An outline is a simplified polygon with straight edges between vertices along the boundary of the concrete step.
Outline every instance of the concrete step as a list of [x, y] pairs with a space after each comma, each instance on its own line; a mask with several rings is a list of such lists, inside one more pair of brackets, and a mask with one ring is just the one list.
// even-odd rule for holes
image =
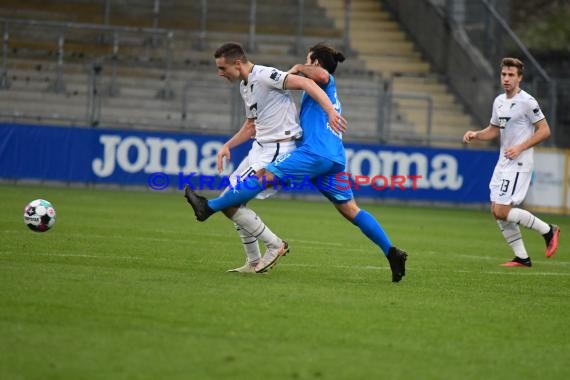
[[352, 19], [349, 30], [350, 34], [355, 34], [362, 33], [367, 31], [372, 34], [373, 33], [379, 33], [389, 35], [398, 34], [402, 34], [402, 32], [397, 24], [391, 21], [387, 20], [382, 20], [366, 19], [358, 20]]
[[355, 40], [364, 41], [368, 41], [372, 42], [381, 41], [393, 41], [403, 42], [407, 41], [406, 35], [400, 31], [383, 31], [375, 33], [370, 33], [369, 29], [360, 28], [358, 27], [351, 31], [350, 35], [351, 41]]
[[[350, 29], [351, 47], [359, 52], [359, 58], [366, 62], [366, 67], [371, 70], [380, 72], [383, 76], [393, 77], [392, 88], [395, 94], [412, 92], [429, 94], [432, 98], [434, 107], [433, 122], [443, 125], [468, 125], [472, 122], [457, 104], [454, 96], [450, 94], [445, 85], [430, 77], [430, 66], [423, 61], [403, 32], [399, 29], [388, 13], [382, 9], [380, 2], [372, 0], [353, 0], [351, 8], [351, 20]], [[423, 100], [416, 100], [395, 98], [392, 112], [403, 119], [416, 125], [417, 133], [425, 135], [426, 121], [426, 111], [427, 103]], [[327, 9], [327, 14], [335, 20], [335, 24], [340, 29], [344, 28], [345, 5], [344, 1], [336, 0], [319, 0], [319, 4]]]
[[434, 131], [443, 135], [454, 136], [458, 138], [457, 142], [461, 142], [462, 138], [464, 134], [467, 130], [471, 129], [471, 125], [463, 125], [459, 124], [450, 125], [442, 124], [438, 124], [434, 126]]
[[[380, 5], [380, 1], [370, 0], [372, 1], [355, 0], [351, 0], [351, 12], [372, 12], [370, 11], [385, 13]], [[344, 12], [345, 6], [345, 0], [318, 0], [319, 7], [320, 6], [328, 11], [340, 11]]]
[[[400, 26], [394, 21], [381, 15], [373, 13], [364, 13], [359, 17], [354, 16], [349, 20], [350, 24], [349, 32], [354, 32], [352, 31], [368, 28], [372, 31], [379, 31], [392, 32], [400, 30]], [[344, 30], [344, 26], [343, 24], [342, 30]]]
[[[3, 4], [4, 14], [12, 17], [21, 16], [25, 13], [26, 18], [45, 20], [71, 21], [89, 23], [103, 23], [103, 4], [97, 4], [85, 2], [53, 1], [19, 1], [5, 0]], [[208, 31], [222, 30], [238, 32], [245, 32], [249, 31], [250, 1], [238, 2], [234, 1], [224, 4], [208, 1], [208, 20], [207, 27]], [[294, 33], [296, 29], [295, 23], [289, 21], [297, 18], [298, 10], [296, 6], [291, 6], [290, 2], [271, 2], [257, 1], [257, 32], [275, 34], [287, 34]], [[158, 20], [158, 26], [164, 28], [191, 30], [198, 30], [200, 25], [201, 4], [198, 0], [193, 2], [179, 3], [170, 7], [162, 3]], [[114, 2], [111, 4], [110, 25], [118, 25], [142, 27], [153, 27], [155, 20], [151, 3], [142, 3], [130, 2], [126, 3]], [[325, 17], [323, 10], [308, 2], [305, 6], [304, 28], [307, 34], [313, 34], [319, 36], [333, 36], [339, 33], [333, 27], [332, 22]], [[275, 18], [276, 13], [283, 17]], [[42, 12], [41, 16], [36, 12]]]
[[351, 47], [356, 50], [361, 54], [379, 54], [386, 55], [409, 56], [420, 58], [419, 54], [412, 43], [408, 41], [386, 41], [381, 39], [377, 40], [359, 40], [361, 39], [352, 41]]
[[448, 87], [440, 83], [427, 83], [423, 81], [401, 81], [396, 77], [393, 81], [393, 91], [398, 92], [418, 92], [434, 94], [448, 94]]
[[[450, 110], [454, 110], [458, 109], [458, 105], [455, 101], [455, 97], [453, 95], [446, 93], [431, 93], [423, 93], [430, 96], [432, 100], [434, 109]], [[406, 97], [397, 98], [400, 93], [395, 91], [394, 96], [395, 99], [401, 107], [415, 107], [418, 103], [423, 105], [427, 104], [427, 101], [423, 99], [410, 99]], [[416, 92], [417, 95], [422, 95], [422, 93]], [[406, 94], [411, 94], [409, 93], [403, 93]]]
[[[51, 118], [74, 118], [85, 119], [87, 111], [86, 107], [79, 106], [62, 108], [56, 108], [49, 102], [20, 102], [7, 108], [8, 102], [4, 102], [0, 107], [0, 112], [5, 113], [16, 113], [32, 115], [42, 115]], [[62, 104], [59, 102], [55, 104]]]
[[[161, 109], [182, 110], [182, 87], [173, 88], [176, 97], [172, 99], [160, 99], [157, 94], [161, 87], [148, 89], [137, 87], [118, 86], [119, 92], [117, 96], [110, 96], [108, 84], [102, 83], [99, 88], [99, 92], [102, 96], [102, 103], [127, 108], [135, 108], [139, 107], [153, 109]], [[16, 86], [15, 81], [9, 90], [0, 91], [0, 98], [4, 101], [42, 102], [51, 101], [55, 106], [67, 107], [73, 101], [78, 104], [87, 105], [88, 95], [88, 87], [80, 84], [73, 86], [66, 82], [66, 89], [64, 93], [53, 93], [46, 90], [47, 86], [41, 83], [35, 83], [31, 82], [25, 86]], [[210, 110], [230, 109], [231, 97], [229, 88], [210, 87], [206, 83], [193, 85], [186, 89], [186, 97], [187, 107], [199, 110]], [[6, 107], [8, 103], [2, 105]]]
[[361, 54], [359, 57], [365, 61], [368, 69], [379, 72], [385, 77], [389, 77], [395, 74], [402, 73], [429, 73], [430, 68], [428, 63], [418, 60], [410, 60], [403, 57], [382, 56], [367, 54]]
[[[216, 129], [226, 128], [231, 122], [231, 116], [229, 112], [219, 112], [220, 108], [207, 111], [200, 109], [194, 109], [190, 104], [184, 120], [180, 108], [170, 109], [166, 107], [158, 107], [146, 108], [138, 106], [134, 107], [127, 107], [119, 102], [108, 102], [104, 100], [101, 106], [100, 119], [100, 124], [114, 125], [145, 126], [164, 126], [165, 124], [178, 127], [186, 125], [204, 128], [211, 126]], [[82, 102], [67, 100], [67, 106], [63, 106], [62, 101], [49, 97], [37, 102], [25, 101], [19, 101], [12, 104], [3, 100], [0, 92], [0, 98], [3, 102], [0, 106], [0, 115], [10, 114], [15, 115], [29, 115], [38, 120], [57, 119], [61, 120], [70, 119], [77, 119], [84, 124], [88, 123], [87, 110], [86, 105]]]
[[[366, 11], [361, 12], [352, 12], [349, 21], [350, 27], [357, 26], [360, 22], [377, 27], [382, 30], [395, 30], [399, 29], [397, 23], [390, 19], [388, 15], [383, 13], [379, 14]], [[341, 31], [345, 31], [345, 14], [344, 9], [326, 9], [326, 15], [334, 21], [334, 26]]]
[[[470, 117], [457, 115], [449, 115], [442, 113], [434, 112], [432, 118], [432, 131], [436, 131], [447, 134], [451, 131], [457, 131], [458, 134], [463, 133], [471, 127], [471, 122]], [[407, 110], [403, 112], [403, 114], [406, 120], [414, 124], [418, 133], [427, 133], [427, 113], [423, 110]], [[447, 126], [447, 129], [443, 128]]]

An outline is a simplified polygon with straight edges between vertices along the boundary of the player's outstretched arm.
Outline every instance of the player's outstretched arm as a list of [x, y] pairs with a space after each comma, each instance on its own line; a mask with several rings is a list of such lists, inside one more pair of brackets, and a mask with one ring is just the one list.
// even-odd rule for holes
[[318, 66], [302, 64], [296, 64], [287, 72], [291, 74], [303, 75], [308, 78], [320, 84], [327, 84], [330, 79], [330, 74], [323, 68]]
[[328, 115], [329, 125], [334, 131], [344, 133], [347, 128], [347, 120], [339, 114], [335, 109], [332, 103], [324, 91], [312, 80], [296, 75], [288, 75], [286, 79], [285, 86], [286, 89], [303, 90], [320, 105], [327, 114]]

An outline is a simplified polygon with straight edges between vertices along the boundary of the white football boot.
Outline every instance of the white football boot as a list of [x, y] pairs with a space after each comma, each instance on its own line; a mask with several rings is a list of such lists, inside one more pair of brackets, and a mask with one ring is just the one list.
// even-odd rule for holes
[[227, 272], [249, 273], [256, 273], [255, 269], [258, 264], [259, 264], [260, 260], [252, 262], [246, 261], [246, 262], [243, 266], [236, 268], [227, 270]]
[[281, 256], [285, 256], [289, 251], [289, 247], [287, 242], [283, 241], [279, 248], [275, 249], [267, 249], [265, 254], [255, 268], [255, 273], [261, 273], [265, 272], [271, 268], [276, 265], [277, 261]]

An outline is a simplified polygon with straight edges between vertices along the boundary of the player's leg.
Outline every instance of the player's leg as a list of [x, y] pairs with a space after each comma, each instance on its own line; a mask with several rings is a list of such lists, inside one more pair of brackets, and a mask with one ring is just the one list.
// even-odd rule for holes
[[531, 229], [542, 235], [545, 240], [546, 246], [546, 257], [550, 257], [555, 253], [558, 243], [558, 238], [560, 230], [558, 226], [547, 224], [533, 214], [526, 210], [516, 207], [521, 204], [526, 196], [530, 185], [531, 173], [525, 172], [505, 173], [501, 182], [501, 190], [493, 208], [493, 214], [497, 220], [502, 220]]
[[333, 164], [327, 173], [318, 177], [313, 181], [321, 193], [330, 200], [338, 211], [348, 220], [358, 227], [364, 235], [377, 245], [388, 259], [392, 272], [392, 282], [399, 282], [405, 274], [405, 262], [407, 258], [407, 253], [393, 246], [388, 236], [377, 219], [364, 209], [359, 208], [353, 196], [346, 174], [343, 174], [344, 170], [339, 164]]
[[[258, 239], [245, 228], [234, 221], [234, 226], [242, 243], [243, 248], [246, 256], [245, 263], [243, 266], [228, 270], [228, 272], [251, 273], [255, 273], [254, 269], [261, 258], [261, 253], [258, 242]], [[230, 187], [225, 189], [225, 192], [230, 191], [230, 188], [235, 188], [241, 179], [251, 175], [255, 170], [250, 161], [258, 158], [259, 154], [256, 150], [256, 146], [254, 144], [247, 157], [245, 157], [235, 170], [229, 177]], [[233, 207], [222, 211], [232, 221], [235, 214], [240, 208]], [[245, 208], [245, 205], [240, 206]]]
[[381, 249], [383, 253], [387, 256], [392, 244], [388, 236], [378, 221], [366, 210], [359, 208], [354, 199], [343, 202], [333, 201], [335, 208], [347, 219], [359, 228], [363, 234], [367, 236], [371, 240]]
[[[255, 212], [244, 205], [238, 209], [228, 214], [228, 209], [222, 210], [229, 218], [233, 220], [244, 247], [247, 257], [246, 265], [231, 271], [254, 273], [257, 266], [261, 260], [261, 254], [259, 247], [258, 240], [262, 241], [266, 247], [267, 251], [279, 251], [284, 244], [282, 240], [275, 235], [263, 222]], [[258, 173], [263, 174], [262, 169], [277, 158], [280, 153], [288, 153], [295, 149], [295, 142], [282, 143], [254, 144], [247, 157], [242, 162], [230, 177], [230, 182], [232, 189], [239, 188], [238, 183], [243, 180]], [[265, 199], [275, 194], [276, 190], [270, 189], [258, 194], [257, 198], [261, 199]]]
[[251, 273], [255, 273], [255, 268], [261, 258], [261, 253], [259, 247], [258, 240], [254, 237], [248, 232], [236, 223], [234, 223], [234, 226], [242, 243], [246, 257], [245, 263], [242, 266], [227, 270], [228, 272]]
[[[232, 204], [239, 201], [244, 203], [253, 198], [261, 191], [254, 193], [249, 192], [247, 197], [232, 197], [231, 194], [240, 193], [239, 189], [234, 189], [226, 192], [219, 197], [214, 199], [218, 201], [225, 199], [228, 205], [225, 207], [215, 211], [209, 207], [209, 202], [206, 198], [199, 195], [187, 185], [185, 188], [185, 196], [192, 207], [198, 220], [202, 222], [217, 211], [223, 211], [231, 219], [252, 236], [261, 241], [266, 245], [267, 249], [266, 253], [259, 262], [255, 269], [257, 273], [264, 272], [274, 265], [277, 259], [268, 261], [272, 255], [283, 256], [289, 252], [288, 244], [277, 237], [257, 216], [253, 211], [245, 207], [241, 208], [236, 207]], [[246, 181], [258, 183], [261, 188], [261, 184], [256, 177], [249, 177]], [[259, 171], [264, 173], [264, 170]], [[239, 187], [244, 189], [244, 186]]]
[[[511, 194], [514, 177], [504, 172], [494, 171], [489, 187], [490, 191], [491, 207], [491, 212], [495, 219], [503, 237], [515, 255], [511, 261], [501, 264], [504, 266], [532, 266], [531, 261], [526, 251], [520, 230], [517, 224], [505, 220], [511, 205]], [[504, 212], [504, 217], [500, 216]]]
[[[530, 267], [532, 266], [532, 262], [526, 250], [520, 229], [518, 224], [506, 220], [498, 219], [495, 213], [499, 213], [501, 210], [510, 208], [512, 206], [498, 205], [493, 202], [491, 206], [493, 214], [496, 219], [499, 228], [505, 240], [514, 253], [515, 257], [510, 261], [500, 264], [503, 266], [521, 266]], [[509, 211], [501, 211], [507, 213]]]
[[558, 240], [560, 229], [557, 225], [548, 224], [537, 217], [528, 211], [520, 208], [512, 207], [506, 216], [506, 220], [533, 230], [541, 234], [545, 240], [546, 248], [545, 254], [548, 259], [556, 252], [558, 245]]
[[232, 189], [215, 198], [209, 200], [206, 198], [197, 194], [190, 186], [186, 185], [184, 189], [186, 198], [188, 202], [193, 208], [198, 221], [204, 221], [217, 212], [246, 203], [257, 196], [263, 191], [270, 188], [276, 188], [277, 184], [274, 179], [271, 173], [266, 173], [262, 166], [252, 175], [242, 178], [240, 183]]
[[184, 189], [186, 199], [193, 209], [196, 217], [198, 221], [204, 221], [217, 212], [246, 203], [255, 197], [265, 189], [262, 185], [262, 180], [252, 176], [245, 179], [235, 188], [230, 191], [225, 192], [218, 197], [209, 200], [202, 196], [197, 194], [190, 186], [186, 185]]
[[[224, 209], [246, 203], [257, 196], [266, 189], [277, 188], [278, 184], [276, 180], [271, 172], [266, 172], [263, 164], [253, 175], [243, 178], [239, 185], [234, 188], [231, 192], [227, 192], [216, 198], [208, 200], [205, 198], [197, 195], [190, 187], [186, 186], [185, 189], [186, 197], [192, 206], [199, 221], [203, 221], [215, 213]], [[292, 153], [296, 153], [295, 141], [284, 143], [269, 143], [270, 146], [275, 148], [275, 151], [268, 150], [267, 153], [272, 154], [272, 159], [268, 163], [277, 163], [289, 157]], [[283, 152], [283, 154], [278, 153]]]
[[235, 222], [234, 223], [234, 227], [241, 241], [246, 257], [245, 263], [242, 266], [228, 270], [228, 272], [255, 273], [255, 268], [259, 262], [261, 258], [261, 252], [258, 241], [258, 238], [249, 232], [242, 226]]
[[[260, 254], [255, 263], [254, 270], [258, 273], [266, 271], [275, 264], [276, 260], [277, 259], [269, 260], [269, 257], [276, 255], [277, 257], [286, 255], [289, 251], [288, 244], [281, 239], [268, 228], [262, 220], [258, 217], [254, 211], [246, 207], [241, 207], [232, 215], [232, 220], [237, 224], [252, 237], [263, 242], [267, 248], [263, 258]], [[251, 260], [249, 263], [254, 264]]]
[[[282, 186], [285, 181], [295, 189], [297, 183], [303, 183], [305, 178], [310, 178], [309, 175], [314, 168], [314, 157], [308, 157], [303, 151], [296, 150], [280, 156], [273, 162], [267, 165], [266, 169], [257, 174], [258, 185], [264, 188], [269, 184], [273, 186], [278, 184]], [[263, 272], [275, 265], [281, 256], [285, 256], [289, 249], [287, 242], [283, 241], [281, 246], [277, 249], [269, 247], [265, 253], [256, 269], [257, 272]]]
[[[244, 265], [238, 268], [229, 270], [229, 272], [255, 273], [255, 268], [259, 263], [261, 259], [261, 253], [258, 242], [260, 240], [264, 243], [267, 249], [273, 249], [281, 243], [280, 239], [266, 226], [258, 215], [251, 209], [242, 210], [247, 207], [243, 205], [238, 209], [233, 208], [222, 210], [227, 217], [232, 220], [240, 238], [246, 255], [246, 261]], [[244, 179], [254, 175], [271, 162], [278, 156], [279, 152], [289, 152], [295, 148], [295, 142], [283, 143], [264, 144], [254, 143], [247, 156], [238, 166], [238, 168], [231, 174], [229, 178], [231, 189], [239, 188], [239, 183]], [[262, 199], [266, 199], [274, 194], [277, 190], [269, 190], [258, 194], [257, 198]], [[242, 221], [243, 226], [234, 221]], [[226, 191], [230, 191], [229, 187]]]
[[278, 180], [271, 171], [267, 171], [265, 167], [270, 164], [276, 164], [284, 160], [289, 158], [292, 154], [296, 155], [295, 141], [284, 143], [272, 143], [266, 144], [269, 148], [266, 153], [273, 157], [256, 169], [253, 174], [246, 178], [242, 178], [242, 182], [230, 192], [228, 192], [217, 198], [209, 200], [207, 206], [211, 211], [216, 212], [235, 205], [244, 204], [257, 196], [262, 192], [268, 189], [277, 189], [279, 185]]

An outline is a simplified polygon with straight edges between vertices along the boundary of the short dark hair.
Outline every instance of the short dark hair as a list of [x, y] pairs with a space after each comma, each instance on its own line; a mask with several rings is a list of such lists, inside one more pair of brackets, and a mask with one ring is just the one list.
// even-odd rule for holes
[[338, 62], [342, 62], [346, 59], [343, 53], [336, 50], [332, 47], [324, 43], [318, 43], [309, 49], [311, 62], [318, 61], [321, 67], [328, 71], [330, 74], [334, 74], [337, 67]]
[[237, 42], [228, 42], [223, 44], [216, 50], [214, 54], [214, 58], [225, 58], [226, 60], [230, 60], [234, 61], [239, 60], [243, 63], [249, 62], [248, 61], [244, 48]]
[[513, 67], [517, 68], [517, 72], [520, 77], [522, 75], [524, 70], [524, 66], [523, 62], [516, 58], [507, 57], [502, 59], [501, 64], [501, 69], [504, 67]]

